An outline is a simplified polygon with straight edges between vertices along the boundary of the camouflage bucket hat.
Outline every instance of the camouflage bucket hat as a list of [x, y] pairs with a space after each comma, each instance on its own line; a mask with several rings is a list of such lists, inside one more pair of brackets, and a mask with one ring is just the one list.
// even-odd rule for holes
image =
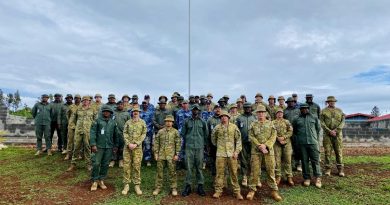
[[276, 113], [281, 112], [283, 113], [285, 111], [281, 108], [278, 108], [276, 112]]
[[74, 98], [80, 98], [82, 97], [78, 94], [75, 94]]
[[254, 96], [256, 97], [254, 98], [259, 97], [263, 98], [263, 95], [260, 93], [258, 93]]
[[200, 110], [199, 106], [197, 104], [193, 104], [195, 105], [192, 105], [191, 110], [198, 109], [196, 110]]
[[272, 95], [270, 95], [268, 99], [268, 100], [273, 99], [277, 99]]
[[65, 99], [70, 98], [72, 98], [73, 100], [73, 98], [72, 94], [67, 94], [65, 98]]
[[140, 111], [139, 107], [136, 107], [132, 109], [132, 112], [136, 112], [134, 111], [140, 112]]
[[224, 111], [223, 111], [220, 116], [220, 117], [225, 116], [227, 116], [230, 120], [231, 116], [228, 112]]
[[285, 100], [284, 96], [280, 96], [279, 95], [278, 100]]
[[258, 112], [266, 112], [266, 108], [263, 106], [258, 106], [255, 112], [257, 113]]
[[333, 96], [328, 96], [326, 102], [337, 102], [336, 98]]
[[113, 113], [112, 109], [108, 106], [104, 105], [103, 107], [102, 105], [102, 111], [100, 112], [104, 112], [107, 111], [111, 113], [112, 114]]
[[109, 94], [108, 99], [113, 98], [115, 99], [115, 95], [113, 94]]
[[88, 101], [92, 100], [90, 98], [90, 96], [83, 96], [82, 99], [82, 101], [88, 100]]
[[167, 115], [165, 119], [163, 120], [165, 121], [169, 121], [174, 122], [174, 117], [171, 115]]
[[102, 98], [102, 95], [100, 94], [95, 94], [94, 98], [95, 98], [99, 97]]

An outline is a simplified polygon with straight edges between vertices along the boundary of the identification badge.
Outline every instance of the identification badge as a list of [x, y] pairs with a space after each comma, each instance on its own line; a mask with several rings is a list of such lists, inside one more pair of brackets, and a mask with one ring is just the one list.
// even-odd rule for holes
[[101, 133], [103, 136], [104, 132], [104, 129], [101, 129]]
[[40, 109], [37, 109], [37, 113], [41, 112], [40, 111]]
[[240, 124], [241, 129], [242, 127], [243, 129], [243, 125], [244, 126], [242, 122]]

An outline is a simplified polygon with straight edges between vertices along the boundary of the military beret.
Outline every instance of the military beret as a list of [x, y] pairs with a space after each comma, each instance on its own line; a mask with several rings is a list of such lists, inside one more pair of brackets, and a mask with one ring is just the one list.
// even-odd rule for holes
[[165, 121], [169, 121], [174, 122], [174, 117], [171, 115], [167, 115], [164, 120]]
[[252, 104], [249, 102], [245, 102], [243, 105], [244, 108], [248, 107], [252, 107]]
[[62, 97], [62, 95], [58, 93], [57, 93], [53, 96], [56, 97]]
[[72, 94], [67, 94], [65, 98], [65, 99], [69, 98], [73, 98]]
[[100, 112], [104, 112], [107, 111], [111, 113], [112, 115], [113, 112], [110, 106], [104, 105], [103, 105], [101, 110], [103, 110]]
[[75, 94], [74, 98], [80, 98], [82, 97], [78, 94]]
[[129, 95], [128, 94], [124, 94], [122, 97], [122, 100], [125, 98], [131, 99]]
[[314, 96], [311, 94], [306, 94], [306, 98], [312, 98]]
[[100, 94], [95, 94], [94, 98], [95, 98], [99, 97], [102, 98], [102, 95]]
[[254, 96], [256, 97], [254, 98], [259, 97], [263, 98], [263, 95], [260, 93], [258, 93]]
[[303, 103], [300, 105], [300, 109], [307, 108], [309, 108], [309, 105], [307, 103]]
[[132, 99], [138, 99], [138, 94], [137, 96], [136, 94], [132, 96]]
[[113, 94], [109, 94], [108, 99], [113, 98], [115, 99], [115, 95]]
[[45, 94], [43, 94], [42, 93], [41, 98], [49, 98], [49, 95]]

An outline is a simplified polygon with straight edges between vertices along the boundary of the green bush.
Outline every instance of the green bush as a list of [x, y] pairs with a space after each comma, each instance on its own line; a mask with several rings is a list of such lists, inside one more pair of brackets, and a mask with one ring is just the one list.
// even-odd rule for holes
[[15, 112], [10, 110], [9, 113], [12, 115], [26, 117], [30, 119], [32, 119], [33, 118], [31, 109], [29, 108], [23, 108], [23, 109], [15, 111]]

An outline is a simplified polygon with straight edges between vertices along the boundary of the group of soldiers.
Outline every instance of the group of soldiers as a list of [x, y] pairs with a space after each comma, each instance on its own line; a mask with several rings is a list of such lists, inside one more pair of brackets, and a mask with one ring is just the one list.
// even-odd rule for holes
[[[169, 102], [167, 96], [160, 96], [157, 107], [151, 104], [149, 95], [145, 95], [141, 103], [138, 102], [138, 95], [125, 95], [117, 102], [115, 95], [109, 94], [107, 103], [103, 104], [101, 95], [97, 94], [93, 97], [67, 94], [63, 103], [61, 94], [54, 94], [54, 102], [48, 103], [49, 95], [43, 94], [40, 102], [34, 105], [32, 112], [35, 120], [37, 143], [37, 151], [35, 155], [39, 155], [46, 151], [48, 155], [52, 155], [52, 143], [54, 131], [58, 131], [57, 151], [67, 156], [63, 159], [72, 161], [67, 171], [76, 171], [76, 162], [83, 157], [91, 174], [92, 183], [91, 191], [108, 188], [103, 184], [109, 168], [117, 165], [123, 168], [123, 186], [122, 194], [127, 195], [132, 181], [136, 195], [142, 195], [141, 186], [141, 164], [144, 160], [149, 167], [154, 159], [157, 164], [157, 170], [154, 195], [158, 195], [162, 187], [164, 167], [168, 167], [171, 195], [178, 196], [176, 170], [186, 169], [185, 185], [181, 195], [188, 196], [192, 191], [192, 183], [195, 175], [197, 187], [196, 192], [201, 196], [205, 196], [203, 170], [209, 168], [214, 180], [214, 198], [220, 198], [223, 188], [227, 186], [227, 179], [230, 179], [235, 197], [242, 200], [238, 170], [241, 174], [241, 186], [248, 186], [250, 190], [245, 198], [252, 200], [257, 189], [262, 186], [260, 178], [262, 167], [265, 167], [268, 185], [272, 189], [271, 196], [276, 201], [283, 200], [278, 191], [278, 185], [285, 181], [289, 186], [294, 186], [293, 175], [293, 165], [297, 171], [302, 171], [305, 186], [310, 186], [311, 178], [309, 163], [311, 163], [316, 187], [321, 188], [320, 147], [318, 142], [322, 134], [325, 153], [325, 175], [331, 176], [331, 154], [334, 149], [339, 177], [344, 175], [342, 152], [342, 131], [344, 124], [344, 113], [335, 106], [336, 100], [334, 96], [329, 96], [326, 101], [327, 105], [322, 111], [317, 103], [313, 103], [313, 94], [307, 94], [305, 103], [298, 102], [297, 93], [288, 98], [269, 96], [268, 103], [264, 102], [261, 92], [255, 95], [255, 103], [248, 102], [245, 95], [241, 95], [234, 103], [229, 103], [229, 96], [225, 95], [214, 104], [212, 94], [196, 96], [190, 95], [187, 101], [178, 92], [174, 92]], [[44, 137], [47, 149], [42, 151], [42, 141]]]

